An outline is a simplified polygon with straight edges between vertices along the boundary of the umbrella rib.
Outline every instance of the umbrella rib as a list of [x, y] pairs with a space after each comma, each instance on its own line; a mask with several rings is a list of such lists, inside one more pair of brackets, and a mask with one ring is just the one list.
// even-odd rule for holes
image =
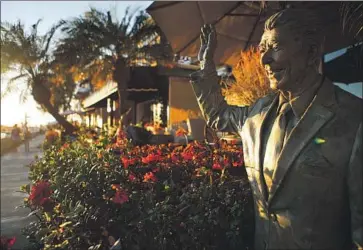
[[205, 21], [203, 17], [202, 12], [200, 7], [199, 2], [196, 2], [198, 10], [200, 14], [201, 18], [203, 22], [204, 24], [205, 22]]
[[235, 13], [231, 13], [226, 15], [227, 16], [239, 16], [254, 17], [258, 17], [258, 15], [254, 14], [249, 14]]
[[229, 35], [221, 33], [216, 33], [220, 36], [223, 36], [229, 39], [234, 40], [239, 42], [244, 41], [242, 42], [246, 42], [248, 41], [239, 38], [233, 37]]
[[[214, 25], [218, 23], [219, 22], [230, 13], [236, 9], [239, 5], [241, 5], [242, 2], [237, 2], [237, 4], [227, 12], [218, 19], [212, 23]], [[182, 48], [177, 51], [177, 55], [178, 54], [182, 51], [186, 49], [188, 47], [194, 42], [198, 39], [199, 35], [199, 34], [196, 36], [191, 40]]]
[[262, 13], [262, 9], [260, 9], [258, 17], [257, 17], [252, 30], [250, 34], [248, 39], [244, 48], [244, 52], [247, 49], [253, 35], [257, 26], [257, 24], [258, 24]]
[[169, 7], [176, 4], [183, 3], [183, 1], [174, 1], [176, 2], [169, 3], [162, 5], [148, 8], [147, 11], [154, 11], [159, 9], [163, 9], [164, 8]]

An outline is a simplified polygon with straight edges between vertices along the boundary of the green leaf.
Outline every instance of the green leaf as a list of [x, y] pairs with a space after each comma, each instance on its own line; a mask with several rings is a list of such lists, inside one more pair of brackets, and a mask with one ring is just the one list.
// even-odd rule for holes
[[21, 191], [28, 193], [30, 193], [30, 184], [25, 184], [27, 185], [22, 185], [20, 188]]
[[89, 174], [91, 174], [96, 167], [98, 167], [97, 163], [96, 165], [95, 165], [90, 169]]
[[68, 225], [73, 224], [71, 223], [73, 222], [69, 221], [64, 223], [58, 226], [60, 227], [61, 228], [62, 228]]
[[28, 218], [29, 217], [36, 214], [38, 211], [39, 213], [39, 210], [36, 210], [32, 211], [32, 212], [28, 214]]
[[44, 215], [45, 218], [47, 222], [50, 222], [51, 220], [51, 214], [49, 212], [45, 212]]

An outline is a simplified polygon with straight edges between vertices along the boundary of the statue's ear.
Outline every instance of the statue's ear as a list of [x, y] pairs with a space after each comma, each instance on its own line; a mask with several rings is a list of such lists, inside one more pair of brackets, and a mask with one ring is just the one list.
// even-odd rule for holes
[[309, 65], [317, 64], [321, 59], [322, 54], [323, 56], [324, 46], [324, 42], [323, 42], [320, 44], [312, 42], [309, 47], [309, 52], [308, 50], [309, 56], [308, 54], [309, 62], [308, 60]]
[[311, 65], [317, 65], [317, 62], [321, 59], [322, 53], [322, 47], [319, 45], [315, 44], [311, 44], [309, 47], [308, 54], [308, 64]]

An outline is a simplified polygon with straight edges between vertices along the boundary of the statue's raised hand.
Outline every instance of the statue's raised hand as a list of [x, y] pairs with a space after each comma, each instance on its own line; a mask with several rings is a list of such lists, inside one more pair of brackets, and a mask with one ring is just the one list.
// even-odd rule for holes
[[201, 36], [200, 34], [201, 45], [200, 50], [198, 56], [198, 60], [200, 61], [201, 65], [201, 69], [203, 69], [208, 65], [214, 65], [213, 59], [214, 55], [217, 45], [217, 38], [215, 29], [214, 25], [210, 24], [205, 24], [201, 29]]

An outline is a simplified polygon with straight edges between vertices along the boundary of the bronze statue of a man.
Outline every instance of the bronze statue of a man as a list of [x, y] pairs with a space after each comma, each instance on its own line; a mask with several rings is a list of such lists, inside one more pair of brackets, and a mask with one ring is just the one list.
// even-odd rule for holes
[[200, 54], [201, 70], [191, 75], [193, 88], [208, 125], [217, 130], [222, 131], [237, 132], [242, 138], [246, 169], [253, 192], [255, 207], [255, 249], [343, 249], [362, 248], [363, 244], [362, 123], [362, 100], [336, 87], [318, 71], [318, 66], [322, 55], [323, 31], [317, 19], [312, 13], [294, 9], [287, 9], [275, 14], [266, 21], [264, 33], [260, 42], [261, 62], [265, 69], [273, 92], [248, 107], [228, 106], [220, 92], [219, 80], [213, 61], [213, 55], [217, 45], [216, 34], [213, 25], [205, 25], [202, 29]]

